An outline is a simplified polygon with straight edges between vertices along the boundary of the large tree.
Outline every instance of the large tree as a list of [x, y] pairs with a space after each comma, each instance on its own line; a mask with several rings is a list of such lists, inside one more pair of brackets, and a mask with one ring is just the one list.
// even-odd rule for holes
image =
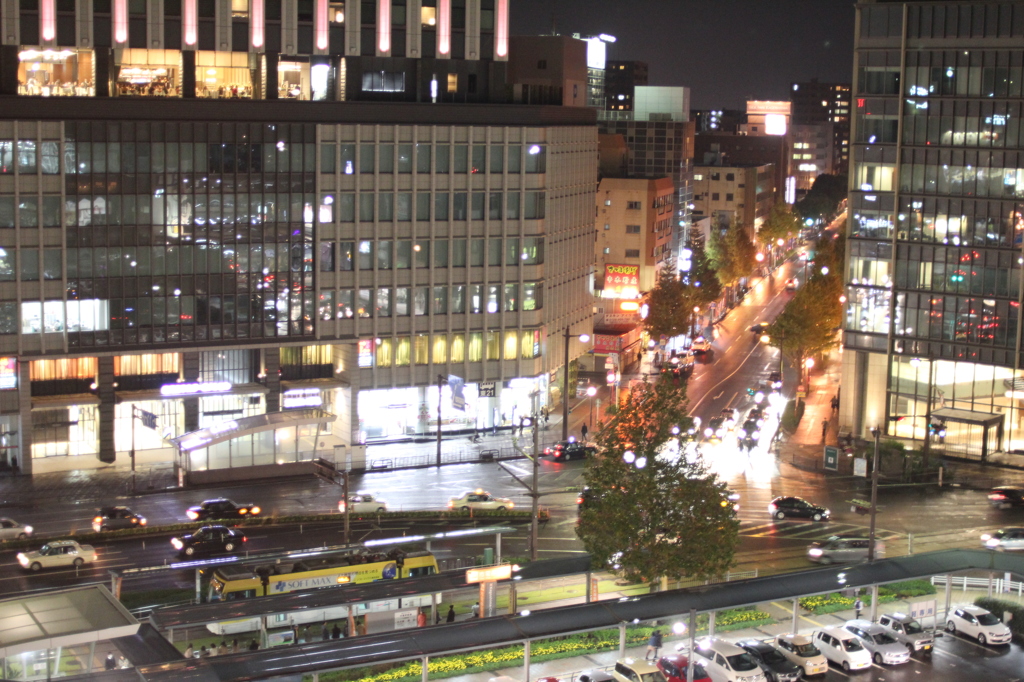
[[635, 385], [619, 410], [597, 435], [597, 442], [604, 449], [589, 462], [583, 478], [591, 492], [580, 516], [577, 532], [597, 568], [621, 570], [628, 578], [654, 582], [662, 578], [677, 580], [686, 577], [706, 579], [723, 574], [731, 566], [738, 540], [739, 524], [735, 517], [725, 484], [707, 469], [698, 455], [682, 456], [665, 446], [680, 433], [685, 434], [692, 422], [686, 413], [686, 386], [665, 380]]
[[794, 205], [794, 210], [803, 218], [808, 218], [825, 220], [835, 213], [839, 205], [847, 195], [847, 176], [823, 174], [817, 176], [806, 196]]
[[783, 311], [767, 329], [771, 345], [779, 348], [791, 365], [800, 368], [802, 380], [804, 361], [808, 358], [820, 354], [838, 344], [837, 328], [841, 325], [842, 309], [840, 299], [842, 291], [842, 282], [839, 273], [830, 271], [827, 276], [819, 275], [812, 277], [799, 290]]
[[687, 288], [674, 274], [670, 269], [666, 268], [661, 271], [656, 285], [647, 295], [648, 314], [643, 323], [646, 331], [654, 339], [665, 336], [670, 338], [688, 332], [691, 323], [692, 309], [687, 293]]
[[775, 203], [772, 208], [767, 218], [757, 233], [757, 240], [764, 247], [772, 248], [780, 238], [786, 240], [799, 234], [799, 220], [786, 203]]
[[719, 280], [726, 286], [733, 286], [742, 278], [750, 276], [757, 264], [756, 260], [757, 246], [751, 241], [747, 228], [738, 220], [733, 222], [723, 234], [717, 230], [712, 230], [712, 237], [708, 246], [708, 256]]
[[705, 247], [701, 244], [694, 243], [689, 246], [692, 252], [691, 259], [691, 267], [689, 271], [681, 274], [681, 279], [686, 287], [692, 288], [691, 297], [695, 305], [699, 305], [702, 309], [722, 295], [722, 285], [713, 268]]

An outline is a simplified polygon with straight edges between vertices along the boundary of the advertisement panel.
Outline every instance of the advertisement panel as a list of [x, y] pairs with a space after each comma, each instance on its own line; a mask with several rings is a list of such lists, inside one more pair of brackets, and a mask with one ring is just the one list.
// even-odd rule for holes
[[617, 264], [605, 264], [605, 298], [639, 298], [639, 265]]

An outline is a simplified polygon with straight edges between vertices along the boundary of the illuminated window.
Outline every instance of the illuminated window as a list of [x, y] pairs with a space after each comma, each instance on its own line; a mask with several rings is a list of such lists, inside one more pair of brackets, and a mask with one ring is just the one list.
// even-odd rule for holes
[[448, 362], [447, 340], [447, 336], [443, 335], [435, 335], [433, 339], [433, 347], [432, 358], [434, 364], [444, 364]]
[[516, 360], [518, 353], [518, 333], [515, 331], [505, 331], [504, 348], [504, 360]]
[[483, 358], [483, 334], [480, 332], [470, 333], [468, 358], [470, 362], [480, 362]]
[[410, 356], [411, 352], [411, 343], [409, 337], [399, 337], [396, 341], [396, 349], [394, 362], [395, 366], [409, 366], [411, 360]]
[[465, 361], [465, 334], [454, 334], [451, 341], [450, 348], [450, 360], [454, 363], [460, 363]]
[[429, 360], [428, 349], [429, 337], [426, 335], [418, 335], [415, 337], [414, 356], [415, 365], [427, 365]]
[[180, 356], [176, 353], [168, 353], [164, 354], [149, 354], [114, 357], [114, 376], [146, 375], [153, 374], [179, 374], [179, 360]]
[[393, 343], [391, 339], [382, 339], [377, 343], [376, 352], [376, 365], [379, 367], [390, 367], [392, 364], [392, 357]]
[[246, 18], [249, 14], [249, 9], [248, 0], [231, 0], [232, 15], [233, 17]]
[[432, 27], [436, 26], [436, 7], [421, 7], [421, 25], [425, 27]]
[[457, 92], [458, 88], [458, 74], [448, 74], [447, 79], [447, 93], [453, 93]]
[[500, 336], [500, 332], [494, 331], [488, 331], [486, 334], [486, 360], [501, 360]]
[[329, 6], [329, 18], [331, 23], [338, 24], [343, 24], [345, 17], [345, 6], [344, 2], [332, 2]]
[[[29, 365], [30, 373], [30, 381], [39, 381], [73, 379], [95, 379], [97, 374], [97, 358], [64, 358], [62, 359], [31, 361]], [[117, 361], [121, 358], [115, 357], [115, 368]], [[176, 359], [178, 354], [172, 354]]]

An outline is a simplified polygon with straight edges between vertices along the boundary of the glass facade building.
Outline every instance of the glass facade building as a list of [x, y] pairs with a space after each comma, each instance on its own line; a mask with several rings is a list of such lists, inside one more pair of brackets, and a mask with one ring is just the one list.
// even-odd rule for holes
[[981, 457], [992, 451], [1024, 449], [1021, 301], [1024, 246], [1024, 4], [1018, 2], [876, 3], [858, 5], [853, 104], [853, 131], [848, 230], [847, 296], [844, 338], [841, 427], [862, 436], [878, 424], [890, 435], [924, 440], [931, 422], [945, 425], [945, 438], [933, 437], [931, 445], [962, 456]]

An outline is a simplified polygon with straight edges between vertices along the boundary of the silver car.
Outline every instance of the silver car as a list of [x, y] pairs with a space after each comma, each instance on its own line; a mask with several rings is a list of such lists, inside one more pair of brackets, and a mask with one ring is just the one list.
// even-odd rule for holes
[[[861, 536], [832, 536], [825, 540], [814, 543], [808, 547], [807, 554], [808, 559], [814, 562], [822, 564], [843, 563], [854, 563], [868, 560], [869, 539]], [[885, 547], [883, 541], [875, 540], [875, 557], [879, 558], [884, 556]]]
[[0, 518], [0, 540], [6, 541], [11, 540], [26, 539], [33, 534], [33, 527], [31, 526], [22, 524], [10, 518]]
[[1024, 528], [1006, 528], [990, 533], [981, 535], [981, 540], [982, 544], [985, 548], [997, 551], [1015, 551], [1024, 550]]
[[907, 647], [911, 652], [920, 651], [927, 655], [931, 653], [934, 643], [934, 638], [931, 632], [926, 630], [918, 621], [903, 613], [897, 612], [890, 614], [882, 614], [879, 619], [879, 625]]
[[875, 663], [879, 665], [897, 665], [905, 663], [910, 659], [910, 653], [906, 646], [899, 642], [884, 628], [880, 625], [866, 620], [851, 620], [846, 623], [844, 629], [856, 636], [860, 641], [864, 648], [870, 652]]

